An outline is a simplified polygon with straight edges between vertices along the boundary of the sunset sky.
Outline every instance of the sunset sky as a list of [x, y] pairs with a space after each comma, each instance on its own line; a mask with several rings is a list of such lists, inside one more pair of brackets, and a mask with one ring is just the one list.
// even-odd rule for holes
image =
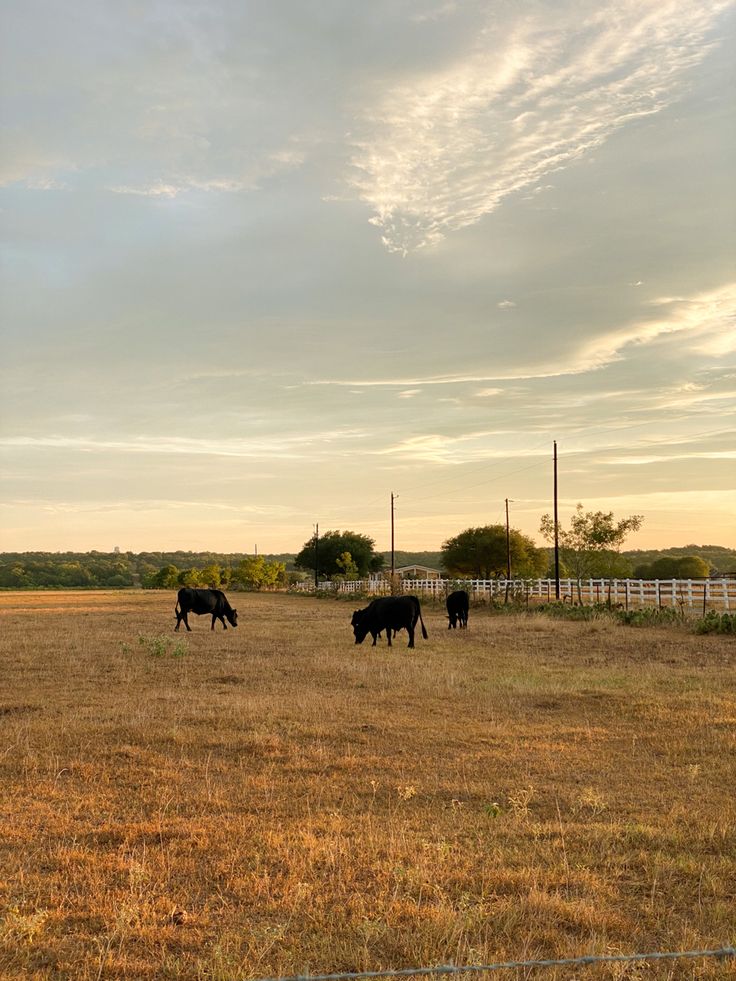
[[552, 505], [552, 443], [559, 442], [561, 516], [576, 506], [646, 516], [627, 548], [706, 543], [736, 546], [736, 248], [735, 3], [650, 0], [508, 2], [425, 0], [232, 0], [28, 0], [2, 5], [2, 356], [0, 360], [0, 549], [297, 551], [314, 529], [351, 529], [389, 545], [389, 498], [397, 493], [396, 547], [428, 550], [470, 525], [500, 522], [509, 496], [512, 524], [538, 540], [539, 519]]

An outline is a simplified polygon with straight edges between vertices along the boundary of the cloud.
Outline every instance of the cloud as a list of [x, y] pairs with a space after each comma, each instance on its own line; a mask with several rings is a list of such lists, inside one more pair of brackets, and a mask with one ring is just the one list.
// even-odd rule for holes
[[514, 308], [518, 305], [515, 302], [507, 299], [500, 302], [497, 305], [499, 309], [509, 309]]
[[515, 23], [495, 25], [495, 9], [474, 45], [448, 67], [421, 74], [390, 88], [362, 118], [355, 141], [352, 185], [374, 213], [370, 221], [378, 227], [385, 247], [401, 254], [437, 243], [449, 232], [471, 225], [496, 209], [507, 196], [567, 166], [604, 143], [616, 130], [636, 119], [659, 112], [679, 95], [684, 75], [701, 61], [710, 47], [706, 37], [729, 0], [717, 0], [709, 5], [683, 4], [677, 0], [621, 0], [602, 6], [595, 0], [586, 3], [519, 15]]
[[146, 436], [124, 439], [103, 439], [92, 437], [40, 436], [7, 436], [0, 438], [0, 448], [15, 449], [55, 449], [88, 453], [111, 451], [162, 455], [187, 455], [248, 458], [255, 459], [272, 458], [299, 459], [307, 455], [313, 455], [319, 446], [327, 447], [338, 441], [360, 439], [365, 435], [361, 431], [345, 429], [290, 435], [271, 435], [258, 439], [210, 439], [164, 436]]
[[735, 349], [734, 338], [736, 334], [736, 283], [729, 283], [715, 289], [689, 297], [665, 297], [654, 300], [651, 305], [658, 315], [602, 335], [585, 345], [578, 354], [579, 360], [592, 366], [602, 366], [620, 358], [625, 347], [649, 344], [668, 334], [683, 333], [689, 335], [686, 341], [691, 350], [703, 351], [712, 356], [725, 355]]
[[711, 356], [725, 355], [734, 350], [736, 334], [736, 283], [729, 284], [689, 297], [665, 297], [652, 301], [647, 308], [655, 311], [656, 315], [644, 316], [628, 325], [601, 332], [598, 336], [579, 345], [576, 350], [563, 354], [558, 361], [526, 366], [522, 364], [510, 372], [437, 375], [421, 377], [350, 380], [317, 380], [307, 384], [358, 387], [410, 387], [545, 379], [579, 375], [599, 370], [624, 358], [626, 349], [651, 344], [670, 334], [687, 334], [685, 342], [691, 351], [705, 353]]

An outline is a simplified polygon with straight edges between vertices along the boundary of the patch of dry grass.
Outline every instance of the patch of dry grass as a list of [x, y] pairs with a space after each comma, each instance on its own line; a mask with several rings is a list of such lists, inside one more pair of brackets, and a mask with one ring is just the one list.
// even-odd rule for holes
[[[736, 940], [736, 766], [736, 648], [732, 638], [695, 636], [681, 631], [489, 616], [473, 610], [468, 632], [448, 631], [439, 609], [426, 611], [430, 639], [409, 653], [401, 634], [394, 648], [354, 647], [346, 604], [286, 596], [238, 595], [241, 628], [210, 633], [208, 618], [192, 618], [192, 634], [173, 634], [173, 593], [0, 594], [0, 821], [0, 973], [6, 978], [222, 979], [546, 956], [717, 946]], [[544, 979], [727, 977], [733, 966], [704, 961], [545, 972]]]

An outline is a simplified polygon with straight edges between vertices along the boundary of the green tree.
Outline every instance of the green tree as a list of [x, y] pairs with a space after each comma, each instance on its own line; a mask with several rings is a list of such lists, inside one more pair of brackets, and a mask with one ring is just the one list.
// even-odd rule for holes
[[677, 563], [677, 578], [689, 579], [702, 578], [707, 578], [710, 573], [710, 566], [702, 557], [690, 555], [679, 559]]
[[[578, 600], [582, 604], [581, 579], [598, 576], [609, 576], [619, 559], [619, 549], [628, 535], [641, 527], [644, 518], [640, 515], [634, 515], [616, 522], [612, 512], [583, 512], [583, 505], [579, 503], [567, 529], [558, 527], [558, 538], [561, 558], [577, 582]], [[544, 514], [539, 530], [548, 541], [554, 542], [554, 521], [550, 514]]]
[[232, 582], [237, 583], [247, 590], [273, 589], [284, 584], [286, 576], [286, 568], [284, 563], [275, 561], [268, 561], [262, 556], [254, 556], [243, 559], [233, 571], [231, 576]]
[[709, 577], [710, 569], [708, 562], [699, 556], [692, 555], [678, 557], [674, 556], [663, 556], [648, 564], [643, 564], [636, 567], [633, 574], [635, 578], [644, 579], [672, 579], [679, 578], [683, 579], [704, 578]]
[[319, 536], [318, 549], [315, 535], [307, 541], [295, 559], [296, 568], [315, 571], [315, 555], [318, 554], [319, 576], [330, 577], [341, 574], [342, 570], [337, 561], [348, 551], [352, 561], [357, 567], [359, 576], [364, 577], [371, 571], [378, 571], [383, 565], [383, 556], [374, 552], [375, 542], [370, 537], [349, 531], [329, 531]]
[[198, 577], [199, 581], [202, 586], [215, 589], [219, 589], [223, 584], [221, 570], [218, 564], [210, 563], [201, 570], [199, 570]]
[[[498, 524], [467, 529], [442, 544], [442, 562], [445, 569], [450, 575], [467, 576], [479, 579], [503, 578], [507, 571], [506, 525]], [[544, 550], [537, 548], [533, 541], [516, 529], [510, 529], [509, 536], [512, 576], [518, 578], [537, 578], [544, 574], [548, 560]]]
[[336, 563], [341, 572], [334, 577], [346, 581], [356, 581], [359, 577], [359, 570], [350, 553], [346, 551], [336, 559]]
[[203, 587], [207, 585], [202, 578], [202, 570], [194, 568], [188, 568], [180, 571], [178, 575], [178, 585], [186, 587]]
[[174, 565], [169, 564], [144, 577], [144, 588], [175, 588], [179, 586], [179, 569]]

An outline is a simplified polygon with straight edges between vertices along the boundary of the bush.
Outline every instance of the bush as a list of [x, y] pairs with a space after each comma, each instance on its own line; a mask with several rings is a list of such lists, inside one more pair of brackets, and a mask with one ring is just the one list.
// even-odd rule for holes
[[718, 634], [736, 634], [736, 613], [724, 613], [720, 614], [715, 611], [711, 610], [702, 618], [697, 621], [695, 625], [695, 632], [699, 634], [717, 633]]
[[621, 623], [632, 626], [660, 626], [683, 622], [684, 616], [680, 611], [669, 607], [658, 608], [652, 607], [626, 611], [616, 611], [617, 618]]

